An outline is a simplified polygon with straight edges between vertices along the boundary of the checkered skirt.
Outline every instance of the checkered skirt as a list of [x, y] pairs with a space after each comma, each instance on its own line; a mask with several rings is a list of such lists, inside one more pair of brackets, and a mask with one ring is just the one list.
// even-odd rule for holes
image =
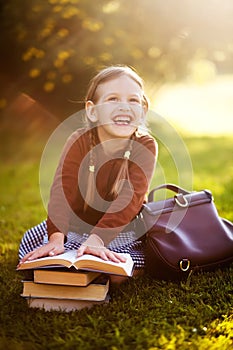
[[[134, 261], [134, 265], [136, 269], [144, 268], [145, 262], [144, 245], [142, 241], [136, 240], [134, 231], [130, 231], [128, 232], [124, 232], [119, 234], [108, 246], [109, 249], [118, 253], [129, 253]], [[25, 232], [19, 247], [19, 259], [21, 259], [28, 253], [39, 247], [40, 247], [47, 243], [48, 241], [47, 224], [45, 219], [43, 222]], [[67, 239], [64, 245], [65, 250], [71, 250], [78, 249], [81, 244], [85, 242], [89, 235], [85, 233], [84, 234], [80, 234], [73, 232], [68, 232]]]

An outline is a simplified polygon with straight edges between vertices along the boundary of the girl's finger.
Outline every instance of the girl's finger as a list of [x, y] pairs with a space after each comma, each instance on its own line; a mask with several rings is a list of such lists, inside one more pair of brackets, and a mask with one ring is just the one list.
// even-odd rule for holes
[[86, 249], [86, 247], [81, 245], [79, 249], [77, 251], [77, 257], [81, 257], [84, 253]]
[[33, 260], [36, 253], [37, 252], [33, 251], [24, 256], [22, 260], [20, 261], [23, 262], [24, 262], [28, 260]]
[[126, 262], [127, 259], [123, 256], [119, 254], [114, 252], [115, 257], [117, 257], [118, 258], [120, 262]]
[[34, 260], [38, 258], [43, 256], [44, 255], [40, 252], [42, 251], [38, 251], [34, 252], [30, 257], [29, 256], [27, 260]]
[[32, 255], [26, 260], [32, 260], [37, 259], [41, 257], [47, 256], [51, 250], [51, 247], [48, 243], [47, 245], [37, 249], [36, 251], [32, 252]]
[[104, 250], [100, 251], [99, 257], [106, 261], [110, 260], [112, 259], [109, 259], [106, 253], [106, 251], [102, 251]]
[[55, 249], [51, 250], [48, 254], [49, 256], [53, 256], [57, 255], [55, 251]]
[[111, 260], [115, 262], [126, 262], [126, 258], [123, 256], [113, 251], [108, 250], [108, 255]]
[[48, 254], [49, 256], [53, 256], [61, 254], [64, 252], [64, 248], [62, 247], [63, 248], [54, 247], [54, 248], [50, 250]]
[[109, 251], [108, 250], [107, 256], [109, 259], [110, 260], [117, 263], [121, 262], [121, 261], [118, 256], [116, 256], [113, 252]]

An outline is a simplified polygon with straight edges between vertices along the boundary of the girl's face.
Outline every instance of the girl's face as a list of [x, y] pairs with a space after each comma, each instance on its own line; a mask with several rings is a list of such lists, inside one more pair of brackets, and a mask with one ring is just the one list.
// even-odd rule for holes
[[93, 122], [97, 123], [98, 133], [101, 142], [115, 138], [129, 138], [136, 130], [141, 120], [145, 118], [146, 109], [143, 105], [143, 93], [140, 87], [133, 79], [126, 75], [122, 75], [118, 77], [103, 83], [98, 86], [96, 92], [97, 99], [95, 104], [91, 101], [87, 101], [86, 107], [88, 118]]

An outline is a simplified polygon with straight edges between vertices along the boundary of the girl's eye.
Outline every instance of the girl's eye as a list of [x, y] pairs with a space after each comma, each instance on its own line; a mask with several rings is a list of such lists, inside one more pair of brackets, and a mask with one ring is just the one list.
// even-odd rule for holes
[[141, 103], [141, 101], [139, 99], [135, 98], [131, 98], [130, 101], [132, 103], [142, 104]]
[[107, 100], [109, 101], [113, 101], [113, 102], [118, 100], [116, 96], [110, 96], [110, 98], [109, 96]]

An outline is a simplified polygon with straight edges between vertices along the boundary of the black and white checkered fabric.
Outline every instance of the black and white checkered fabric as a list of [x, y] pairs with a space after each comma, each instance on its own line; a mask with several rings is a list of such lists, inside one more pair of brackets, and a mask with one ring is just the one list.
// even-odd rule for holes
[[[134, 265], [136, 269], [140, 268], [144, 268], [145, 264], [145, 258], [143, 246], [143, 242], [135, 240], [135, 234], [132, 230], [128, 232], [120, 233], [108, 246], [109, 249], [118, 253], [129, 253], [134, 261]], [[26, 231], [24, 235], [20, 244], [19, 251], [19, 259], [22, 259], [25, 255], [33, 250], [42, 246], [48, 242], [47, 225], [45, 220], [38, 225]], [[68, 232], [67, 239], [64, 245], [65, 250], [69, 250], [78, 249], [82, 243], [84, 243], [88, 237], [88, 233], [80, 234], [72, 232]]]

